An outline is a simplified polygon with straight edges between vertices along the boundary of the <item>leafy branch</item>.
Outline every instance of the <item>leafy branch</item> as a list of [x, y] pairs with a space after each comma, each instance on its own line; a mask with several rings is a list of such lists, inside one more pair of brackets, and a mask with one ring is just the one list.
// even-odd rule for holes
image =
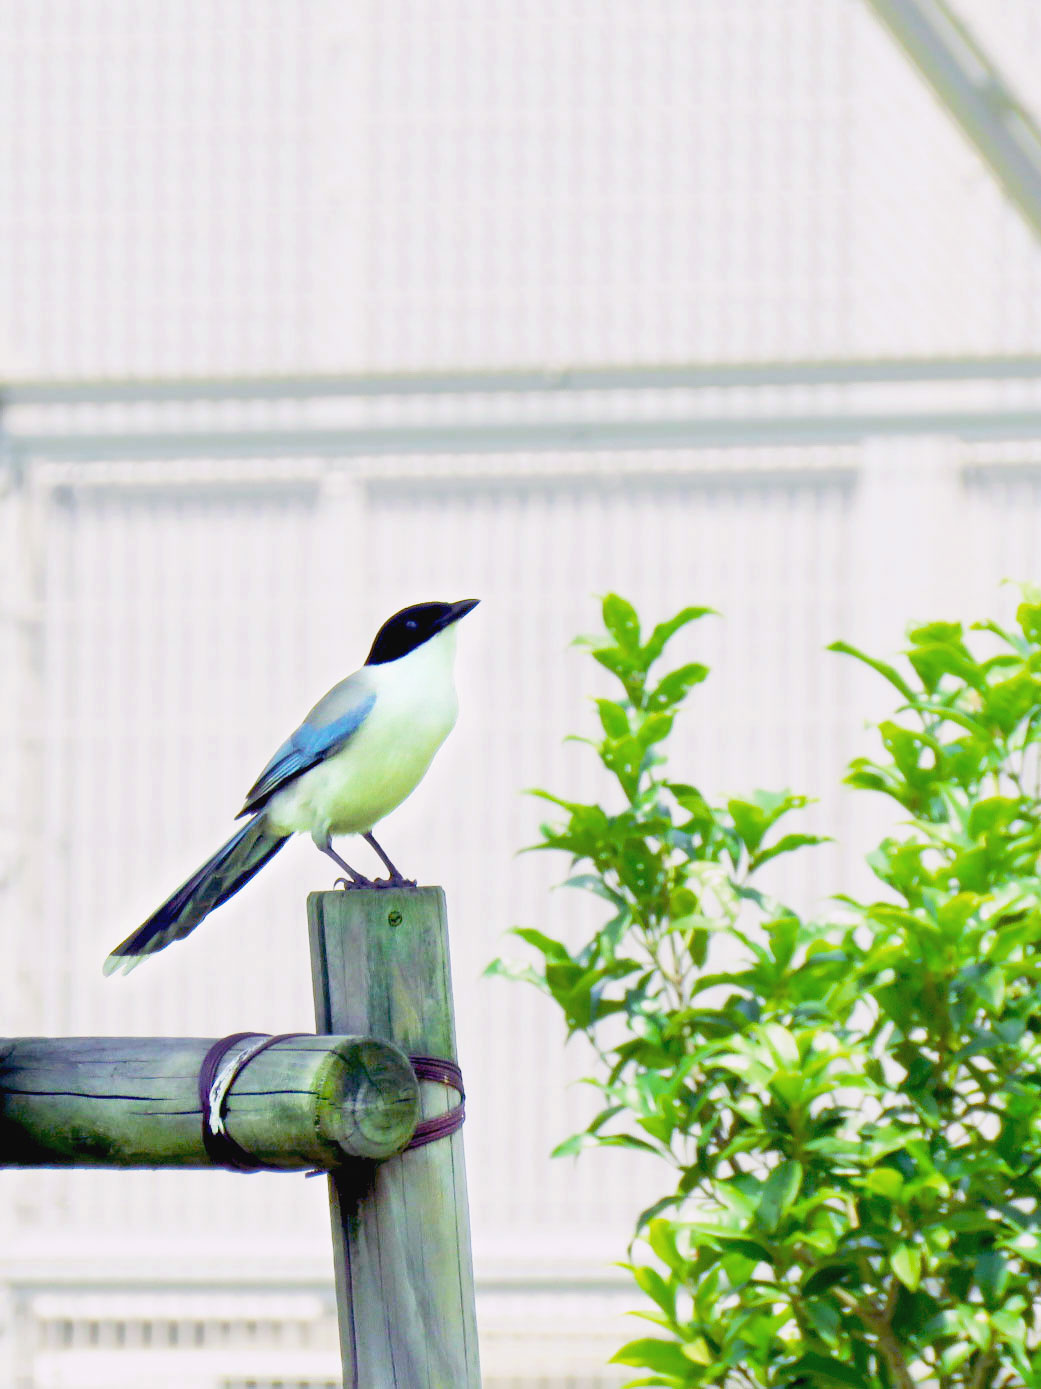
[[595, 1048], [603, 1106], [591, 1122], [556, 1151], [620, 1145], [655, 1154], [663, 1163], [663, 1195], [639, 1218], [634, 1244], [647, 1261], [628, 1263], [657, 1333], [622, 1346], [614, 1360], [644, 1372], [638, 1385], [852, 1386], [1041, 1389], [1041, 1336], [1033, 1312], [1041, 1292], [1041, 792], [1041, 601], [1027, 593], [1012, 628], [939, 622], [913, 629], [901, 669], [840, 642], [831, 649], [868, 665], [893, 687], [899, 703], [879, 728], [881, 755], [852, 762], [846, 782], [895, 800], [907, 821], [867, 856], [883, 892], [871, 902], [840, 896], [825, 921], [807, 920], [760, 889], [758, 874], [773, 859], [819, 844], [822, 837], [787, 828], [807, 799], [789, 791], [756, 793], [719, 804], [669, 772], [665, 753], [678, 711], [709, 670], [696, 662], [658, 670], [673, 638], [711, 610], [689, 606], [644, 635], [634, 607], [615, 594], [603, 600], [604, 635], [581, 642], [621, 686], [617, 698], [596, 700], [602, 736], [591, 743], [614, 789], [601, 805], [539, 792], [556, 814], [535, 847], [569, 855], [571, 885], [602, 898], [609, 916], [577, 949], [530, 927], [515, 932], [536, 953], [535, 965], [492, 964], [491, 971], [532, 981]]

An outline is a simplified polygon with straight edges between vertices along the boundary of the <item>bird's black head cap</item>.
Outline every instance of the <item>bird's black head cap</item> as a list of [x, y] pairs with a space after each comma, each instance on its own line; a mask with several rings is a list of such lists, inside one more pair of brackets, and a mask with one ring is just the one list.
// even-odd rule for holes
[[367, 665], [383, 664], [405, 656], [472, 610], [478, 603], [478, 599], [467, 599], [454, 602], [426, 602], [407, 607], [396, 613], [385, 622], [377, 634], [366, 661]]

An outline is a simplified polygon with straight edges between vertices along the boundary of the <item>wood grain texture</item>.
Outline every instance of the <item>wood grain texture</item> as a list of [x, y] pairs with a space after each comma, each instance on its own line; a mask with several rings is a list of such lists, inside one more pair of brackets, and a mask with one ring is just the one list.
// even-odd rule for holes
[[[329, 1179], [345, 1389], [480, 1389], [469, 1222], [462, 1131], [381, 1163], [350, 1163]], [[444, 897], [440, 888], [315, 892], [308, 900], [318, 1030], [339, 1031], [349, 1025], [392, 1041], [405, 1052], [457, 1060]], [[447, 1086], [423, 1082], [420, 1087], [422, 1119], [444, 1112], [459, 1099]]]
[[[197, 1078], [212, 1039], [182, 1038], [7, 1038], [0, 1041], [0, 1166], [213, 1167], [203, 1143]], [[406, 1057], [393, 1047], [369, 1037], [303, 1036], [280, 1040], [250, 1060], [234, 1080], [224, 1109], [226, 1129], [240, 1146], [263, 1163], [287, 1170], [330, 1169], [349, 1157], [381, 1158], [400, 1150], [412, 1134], [419, 1112], [418, 1085]]]

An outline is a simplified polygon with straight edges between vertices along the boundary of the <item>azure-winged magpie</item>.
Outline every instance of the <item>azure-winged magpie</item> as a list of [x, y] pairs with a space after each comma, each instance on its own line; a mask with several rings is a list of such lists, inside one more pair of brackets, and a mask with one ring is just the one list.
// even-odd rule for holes
[[[478, 605], [476, 598], [452, 602], [427, 602], [408, 607], [391, 616], [378, 631], [364, 666], [328, 691], [275, 753], [248, 793], [239, 817], [250, 816], [245, 825], [132, 934], [112, 951], [104, 965], [105, 974], [133, 968], [141, 959], [188, 935], [208, 914], [238, 891], [295, 833], [304, 833], [345, 872], [344, 887], [401, 886], [405, 880], [373, 837], [371, 828], [413, 792], [456, 720], [458, 706], [453, 676], [457, 621]], [[332, 835], [360, 833], [384, 862], [390, 877], [374, 884], [350, 867], [332, 848]]]

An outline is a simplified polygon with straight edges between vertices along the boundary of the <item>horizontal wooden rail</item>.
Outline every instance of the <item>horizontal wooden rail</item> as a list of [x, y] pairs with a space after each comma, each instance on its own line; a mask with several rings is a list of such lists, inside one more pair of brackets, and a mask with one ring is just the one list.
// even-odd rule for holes
[[[79, 1037], [0, 1039], [0, 1167], [214, 1167], [203, 1140], [199, 1074], [213, 1040], [190, 1038]], [[370, 1037], [304, 1035], [279, 1039], [248, 1061], [232, 1081], [221, 1110], [228, 1135], [259, 1164], [283, 1170], [334, 1169], [350, 1158], [384, 1159], [405, 1148], [419, 1118], [419, 1087], [407, 1057], [391, 1043]]]

